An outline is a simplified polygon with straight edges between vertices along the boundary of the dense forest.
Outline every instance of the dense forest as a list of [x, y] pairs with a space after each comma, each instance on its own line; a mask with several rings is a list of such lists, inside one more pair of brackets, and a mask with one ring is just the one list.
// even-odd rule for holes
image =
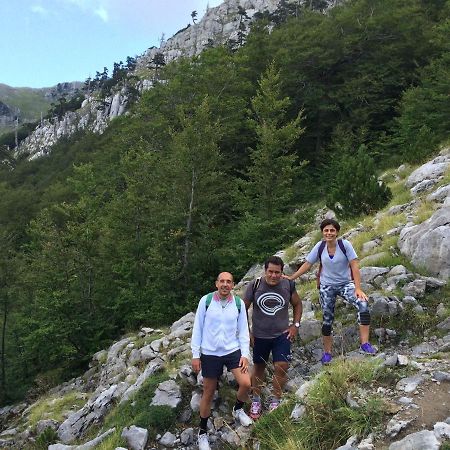
[[261, 17], [240, 44], [209, 48], [197, 57], [179, 60], [158, 68], [154, 87], [135, 102], [129, 114], [113, 120], [103, 135], [80, 133], [55, 145], [49, 156], [36, 160], [16, 159], [3, 148], [0, 169], [0, 296], [1, 314], [0, 405], [30, 396], [83, 370], [91, 355], [125, 332], [139, 327], [167, 324], [193, 308], [200, 295], [210, 290], [217, 271], [230, 269], [238, 279], [253, 264], [301, 236], [319, 204], [335, 208], [341, 217], [364, 215], [386, 205], [391, 192], [376, 180], [381, 170], [402, 162], [418, 162], [435, 152], [439, 144], [448, 139], [450, 128], [450, 0], [354, 0], [324, 12], [282, 4], [275, 17]]

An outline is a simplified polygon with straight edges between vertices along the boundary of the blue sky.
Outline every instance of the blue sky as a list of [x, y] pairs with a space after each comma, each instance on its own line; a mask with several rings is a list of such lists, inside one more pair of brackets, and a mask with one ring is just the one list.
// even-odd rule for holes
[[207, 6], [213, 7], [220, 4], [223, 0], [14, 0], [0, 0], [0, 82], [15, 87], [48, 87], [64, 81], [83, 81], [89, 76], [95, 76], [96, 71], [102, 71], [104, 66], [111, 68], [114, 62], [125, 61], [127, 56], [135, 56], [141, 54], [148, 48], [154, 45], [158, 45], [163, 32], [166, 39], [191, 22], [191, 12], [196, 10], [199, 18], [203, 16]]

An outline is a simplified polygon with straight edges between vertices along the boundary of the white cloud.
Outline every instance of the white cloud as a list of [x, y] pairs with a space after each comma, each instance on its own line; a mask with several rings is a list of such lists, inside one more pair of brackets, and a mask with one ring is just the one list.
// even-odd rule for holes
[[100, 17], [104, 22], [108, 22], [109, 18], [109, 15], [107, 10], [103, 7], [98, 7], [94, 12], [94, 14]]
[[59, 0], [60, 2], [72, 5], [78, 8], [84, 12], [89, 13], [98, 17], [104, 22], [108, 22], [110, 15], [109, 11], [110, 7], [111, 0]]
[[32, 6], [31, 7], [31, 11], [37, 14], [43, 15], [47, 15], [49, 11], [40, 5], [34, 5]]

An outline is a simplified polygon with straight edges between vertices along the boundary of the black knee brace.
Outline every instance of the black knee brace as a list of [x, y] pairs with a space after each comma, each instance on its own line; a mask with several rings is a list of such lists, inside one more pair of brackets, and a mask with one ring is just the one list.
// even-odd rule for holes
[[359, 320], [360, 318], [360, 325], [370, 325], [370, 314], [367, 310], [366, 312], [361, 312], [360, 315]]
[[323, 324], [322, 327], [322, 335], [325, 336], [329, 336], [331, 335], [332, 327], [333, 326], [329, 325]]

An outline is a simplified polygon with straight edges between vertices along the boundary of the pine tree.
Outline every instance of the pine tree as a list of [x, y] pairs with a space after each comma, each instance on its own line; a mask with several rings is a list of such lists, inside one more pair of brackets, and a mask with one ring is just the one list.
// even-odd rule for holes
[[374, 161], [367, 152], [366, 146], [361, 145], [356, 154], [347, 153], [339, 156], [332, 168], [335, 177], [331, 182], [331, 186], [327, 189], [328, 193], [326, 202], [328, 207], [336, 211], [339, 216], [346, 217], [352, 217], [364, 214], [370, 214], [378, 210], [387, 204], [392, 196], [390, 189], [382, 182], [377, 179]]
[[304, 162], [299, 163], [295, 154], [292, 150], [303, 130], [301, 126], [302, 115], [300, 111], [294, 120], [286, 122], [286, 111], [290, 103], [289, 98], [282, 96], [280, 74], [272, 63], [260, 80], [258, 92], [251, 102], [252, 108], [249, 122], [257, 137], [257, 145], [250, 150], [250, 163], [247, 173], [247, 179], [242, 182], [238, 200], [243, 216], [235, 239], [239, 240], [241, 248], [254, 249], [254, 252], [246, 251], [249, 261], [274, 251], [293, 235], [293, 221], [291, 214], [293, 207], [293, 178], [299, 176]]

